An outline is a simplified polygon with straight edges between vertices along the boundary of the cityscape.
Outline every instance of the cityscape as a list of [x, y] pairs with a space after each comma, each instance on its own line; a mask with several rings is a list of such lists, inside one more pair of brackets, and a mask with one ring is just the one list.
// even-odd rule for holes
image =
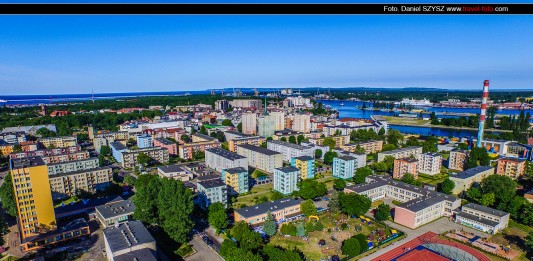
[[[389, 24], [360, 27], [360, 17], [302, 17], [301, 24], [290, 25], [294, 16], [273, 16], [273, 24], [263, 24], [265, 17], [156, 17], [102, 17], [111, 27], [104, 30], [94, 17], [52, 17], [48, 22], [39, 17], [0, 17], [22, 29], [22, 21], [37, 22], [34, 28], [8, 37], [14, 53], [22, 52], [22, 43], [42, 50], [42, 61], [28, 62], [29, 57], [10, 55], [0, 65], [0, 234], [0, 260], [131, 260], [242, 261], [299, 260], [328, 261], [367, 260], [377, 261], [462, 260], [532, 260], [533, 251], [533, 89], [531, 83], [533, 70], [487, 69], [485, 78], [482, 69], [448, 82], [449, 74], [430, 74], [423, 65], [412, 66], [412, 75], [400, 67], [385, 67], [386, 75], [364, 53], [359, 54], [370, 61], [355, 78], [353, 71], [318, 66], [316, 71], [311, 67], [330, 60], [324, 57], [338, 50], [319, 52], [312, 64], [303, 65], [307, 61], [299, 49], [270, 47], [285, 37], [297, 38], [317, 29], [333, 42], [345, 39], [344, 28], [359, 30], [370, 38], [379, 36], [367, 28], [389, 30]], [[153, 46], [141, 56], [130, 56], [126, 53], [161, 40], [161, 48], [204, 48], [219, 40], [222, 46], [189, 56], [179, 50], [165, 54]], [[52, 28], [49, 23], [63, 23], [71, 18], [74, 24], [65, 24], [65, 35], [56, 38], [34, 34], [37, 28]], [[252, 38], [249, 45], [223, 45], [257, 34], [264, 29], [273, 40], [251, 47], [266, 38]], [[506, 58], [496, 58], [529, 69], [528, 62], [519, 63], [522, 53], [511, 50]], [[116, 25], [138, 18], [146, 26], [134, 31]], [[430, 25], [397, 18], [399, 30]], [[349, 48], [320, 39], [308, 48]], [[100, 68], [88, 69], [103, 52], [111, 60]], [[88, 51], [79, 55], [79, 61], [69, 56], [68, 44]], [[372, 53], [382, 42], [370, 41], [358, 46]], [[293, 57], [304, 59], [301, 67], [292, 72], [281, 72], [294, 65]], [[55, 54], [64, 47], [66, 55], [58, 57], [57, 64], [45, 61]], [[165, 42], [166, 37], [190, 38], [191, 43]], [[116, 65], [116, 75], [93, 79]], [[438, 18], [436, 26], [455, 26], [454, 21]], [[281, 28], [297, 35], [273, 35]], [[236, 67], [231, 56], [238, 52], [237, 62], [250, 61]], [[91, 39], [97, 50], [88, 48], [84, 40]], [[336, 61], [350, 68], [351, 53], [346, 61]], [[41, 62], [50, 67], [48, 72], [40, 71]], [[474, 29], [477, 25], [471, 17], [466, 20]], [[205, 74], [197, 74], [196, 65], [205, 69]], [[168, 27], [149, 27], [171, 21]], [[64, 69], [85, 61], [78, 69]], [[476, 66], [468, 56], [463, 63]], [[242, 69], [243, 81], [234, 79]], [[390, 61], [404, 61], [401, 54]], [[263, 68], [255, 59], [265, 58]], [[219, 65], [228, 58], [228, 68]], [[441, 62], [451, 66], [443, 54]], [[499, 20], [488, 26], [500, 27]]]

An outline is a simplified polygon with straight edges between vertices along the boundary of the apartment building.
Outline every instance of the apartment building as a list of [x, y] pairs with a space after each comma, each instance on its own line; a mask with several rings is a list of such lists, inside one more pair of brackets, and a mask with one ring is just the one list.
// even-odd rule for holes
[[[93, 143], [96, 152], [99, 153], [101, 149], [102, 146], [110, 146], [110, 143], [119, 141], [123, 143], [124, 144], [126, 144], [129, 139], [130, 135], [127, 131], [120, 131], [118, 132], [113, 132], [105, 133], [94, 135], [91, 139]], [[89, 127], [90, 130], [93, 127]]]
[[[327, 137], [334, 140], [336, 144], [335, 143], [335, 148], [342, 148], [342, 147], [350, 142], [350, 136], [348, 135], [343, 135], [339, 136], [333, 136]], [[309, 138], [309, 142], [313, 144], [322, 146], [324, 141], [325, 137], [323, 138]]]
[[349, 179], [353, 178], [355, 171], [355, 158], [350, 156], [339, 156], [341, 157], [334, 158], [333, 161], [333, 177], [338, 178], [345, 179]]
[[0, 133], [0, 140], [2, 140], [6, 142], [7, 143], [15, 144], [25, 142], [27, 141], [26, 133], [18, 131], [20, 132], [10, 132]]
[[378, 162], [380, 162], [384, 160], [386, 156], [391, 156], [395, 158], [395, 159], [404, 158], [408, 157], [413, 156], [417, 159], [421, 153], [422, 155], [422, 147], [418, 146], [409, 146], [411, 147], [402, 148], [378, 153]]
[[292, 194], [294, 191], [298, 190], [297, 184], [300, 180], [300, 175], [301, 177], [300, 171], [298, 168], [291, 166], [278, 168], [274, 169], [273, 181], [274, 179], [273, 186], [274, 190], [286, 195]]
[[515, 142], [513, 142], [508, 144], [507, 152], [506, 156], [511, 157], [522, 158], [531, 161], [533, 161], [533, 146], [528, 144], [522, 144]]
[[274, 135], [275, 129], [275, 119], [273, 116], [267, 115], [262, 115], [257, 118], [258, 131], [257, 134], [258, 135], [262, 137], [270, 137]]
[[353, 144], [347, 143], [341, 146], [341, 149], [346, 150], [344, 151], [354, 152], [358, 146], [364, 149], [366, 154], [376, 153], [381, 151], [383, 146], [383, 141], [379, 140], [369, 140], [371, 141], [359, 142]]
[[111, 142], [110, 145], [111, 153], [112, 155], [118, 163], [122, 163], [123, 161], [122, 156], [122, 152], [124, 152], [128, 150], [128, 149], [123, 143], [119, 142]]
[[228, 110], [230, 107], [230, 103], [226, 100], [218, 100], [216, 101], [215, 102], [215, 110], [219, 110], [224, 111]]
[[49, 181], [51, 188], [53, 199], [62, 199], [67, 197], [74, 196], [77, 192], [82, 191], [93, 193], [104, 190], [109, 187], [112, 181], [112, 167], [97, 167], [93, 168], [80, 170], [55, 174], [49, 176]]
[[275, 131], [277, 131], [285, 129], [285, 113], [282, 111], [274, 111], [269, 114], [274, 118], [275, 125], [274, 123], [274, 127]]
[[401, 179], [405, 174], [412, 174], [416, 179], [418, 176], [419, 160], [418, 160], [414, 158], [401, 158], [399, 159], [395, 159], [394, 161], [393, 178], [397, 179]]
[[283, 160], [286, 161], [291, 162], [292, 158], [297, 157], [305, 156], [314, 157], [315, 147], [309, 147], [282, 141], [278, 140], [272, 140], [267, 142], [267, 149], [278, 152], [283, 155]]
[[257, 99], [238, 99], [230, 101], [230, 103], [231, 107], [236, 108], [253, 108], [260, 109], [262, 108], [262, 104], [261, 100]]
[[242, 133], [245, 134], [256, 135], [257, 133], [257, 114], [254, 112], [249, 111], [243, 114], [242, 115]]
[[354, 153], [346, 151], [339, 149], [334, 149], [332, 150], [338, 154], [338, 156], [349, 156], [354, 158], [355, 159], [354, 164], [354, 168], [355, 170], [362, 167], [365, 167], [367, 162], [367, 155], [362, 153]]
[[151, 136], [147, 134], [141, 134], [136, 136], [137, 146], [139, 148], [148, 148], [153, 147], [153, 140]]
[[466, 167], [466, 165], [468, 158], [468, 151], [466, 150], [462, 150], [457, 148], [450, 151], [450, 155], [448, 161], [448, 168], [452, 170], [455, 170], [464, 171]]
[[449, 179], [455, 183], [455, 187], [452, 191], [452, 193], [457, 195], [464, 191], [468, 189], [475, 183], [480, 183], [484, 179], [489, 176], [495, 174], [495, 168], [488, 166], [478, 166], [458, 173], [454, 175], [449, 175]]
[[247, 168], [239, 167], [234, 168], [228, 168], [222, 170], [222, 181], [230, 188], [230, 192], [233, 194], [247, 193], [249, 190], [249, 176]]
[[41, 157], [57, 155], [66, 154], [71, 154], [76, 153], [81, 151], [81, 147], [79, 146], [74, 146], [72, 147], [59, 148], [51, 149], [45, 149], [32, 151], [14, 152], [10, 154], [10, 158], [13, 159], [23, 158], [30, 157]]
[[203, 134], [196, 133], [192, 135], [192, 142], [179, 145], [178, 152], [180, 158], [187, 159], [192, 159], [194, 151], [200, 151], [205, 152], [206, 149], [211, 148], [218, 148], [222, 145], [217, 139]]
[[384, 175], [372, 175], [367, 177], [365, 183], [346, 187], [344, 193], [356, 193], [367, 196], [373, 201], [389, 198], [403, 203], [395, 207], [394, 222], [401, 224], [412, 229], [416, 228], [444, 216], [451, 216], [454, 210], [460, 206], [461, 202], [459, 198], [408, 184], [395, 180], [388, 176]]
[[227, 186], [222, 180], [218, 179], [207, 180], [199, 181], [197, 184], [198, 203], [202, 208], [207, 209], [210, 205], [214, 203], [219, 202], [227, 206], [228, 202], [227, 190]]
[[153, 141], [153, 146], [156, 147], [166, 148], [169, 152], [170, 155], [177, 155], [178, 153], [178, 147], [176, 143], [165, 138], [155, 138]]
[[223, 169], [228, 169], [232, 168], [241, 167], [248, 170], [248, 162], [247, 158], [236, 153], [232, 152], [219, 148], [210, 148], [205, 150], [205, 163], [207, 167], [214, 169], [219, 172], [222, 172]]
[[275, 168], [283, 167], [283, 156], [281, 153], [260, 147], [247, 144], [237, 146], [237, 154], [246, 157], [248, 160], [248, 165], [258, 169], [269, 173], [273, 173]]
[[304, 133], [309, 133], [311, 128], [310, 116], [312, 115], [308, 114], [295, 114], [293, 118], [293, 125], [292, 130]]
[[496, 174], [504, 176], [507, 176], [513, 179], [517, 179], [521, 177], [525, 174], [526, 166], [526, 160], [524, 159], [512, 158], [500, 158], [497, 162], [497, 167]]
[[240, 136], [242, 137], [238, 137], [231, 139], [227, 139], [228, 145], [228, 149], [233, 152], [237, 151], [236, 150], [236, 146], [244, 144], [254, 145], [255, 146], [260, 146], [263, 142], [267, 142], [265, 137], [257, 136]]
[[39, 138], [39, 143], [40, 143], [46, 148], [51, 148], [49, 147], [55, 148], [59, 148], [77, 146], [77, 140], [76, 136], [63, 136], [61, 137], [57, 137]]
[[59, 174], [78, 171], [92, 169], [99, 167], [99, 162], [98, 158], [86, 158], [88, 159], [83, 159], [71, 161], [57, 163], [49, 164], [47, 165], [48, 169], [48, 174], [51, 176]]
[[45, 163], [46, 164], [52, 164], [65, 162], [72, 161], [81, 160], [90, 158], [90, 155], [88, 151], [77, 151], [79, 152], [75, 152], [66, 154], [51, 155], [41, 156], [41, 157]]
[[291, 162], [291, 166], [298, 168], [300, 171], [301, 176], [300, 177], [301, 180], [310, 179], [314, 178], [315, 174], [315, 160], [313, 157], [307, 156], [299, 156], [301, 157], [296, 157], [292, 158]]
[[227, 141], [239, 138], [247, 137], [251, 137], [251, 135], [246, 135], [240, 132], [232, 130], [226, 130], [228, 131], [224, 131], [225, 138]]
[[151, 235], [149, 231], [144, 226], [141, 221], [130, 221], [105, 228], [103, 232], [105, 251], [108, 261], [139, 260], [157, 260], [157, 248], [155, 239]]
[[500, 231], [501, 231], [507, 227], [510, 218], [510, 214], [506, 212], [494, 209], [484, 206], [472, 203], [469, 203], [461, 207], [461, 211], [456, 213], [455, 218], [455, 222], [490, 234], [495, 234]]
[[157, 147], [149, 148], [121, 151], [122, 165], [123, 168], [132, 168], [138, 165], [137, 159], [139, 154], [143, 153], [149, 156], [151, 160], [151, 163], [161, 164], [162, 163], [168, 163], [169, 159], [169, 151], [165, 148]]
[[277, 200], [253, 206], [246, 207], [239, 209], [235, 210], [234, 222], [245, 221], [253, 227], [260, 225], [265, 222], [267, 213], [270, 212], [276, 221], [284, 220], [301, 214], [300, 204], [304, 201], [301, 199], [285, 198], [283, 199]]
[[418, 171], [424, 174], [433, 175], [441, 174], [442, 158], [441, 154], [435, 153], [422, 153], [424, 154], [420, 154], [419, 158]]
[[164, 166], [160, 166], [157, 168], [159, 177], [164, 178], [169, 178], [173, 179], [180, 180], [183, 182], [188, 181], [193, 179], [193, 173], [181, 166], [177, 165], [168, 165]]

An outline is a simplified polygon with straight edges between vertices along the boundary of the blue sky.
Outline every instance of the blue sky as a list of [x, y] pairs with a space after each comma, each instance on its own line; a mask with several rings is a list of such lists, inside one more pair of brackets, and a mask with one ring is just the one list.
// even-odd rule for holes
[[205, 15], [141, 16], [133, 15], [111, 16], [0, 16], [0, 92], [6, 95], [31, 94], [87, 93], [122, 92], [199, 90], [212, 88], [279, 87], [297, 88], [310, 86], [335, 87], [363, 86], [368, 87], [429, 87], [459, 89], [480, 89], [484, 79], [491, 79], [491, 88], [506, 89], [533, 88], [533, 16], [506, 15], [498, 16], [421, 15], [417, 16], [394, 15], [296, 16], [232, 16], [228, 15], [210, 16]]

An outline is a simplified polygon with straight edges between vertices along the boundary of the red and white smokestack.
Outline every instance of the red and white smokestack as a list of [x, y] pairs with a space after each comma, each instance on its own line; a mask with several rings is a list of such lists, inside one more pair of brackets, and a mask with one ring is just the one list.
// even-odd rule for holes
[[483, 90], [481, 102], [481, 108], [479, 124], [478, 128], [477, 147], [481, 147], [484, 130], [484, 125], [486, 118], [487, 103], [489, 95], [489, 80], [485, 80]]

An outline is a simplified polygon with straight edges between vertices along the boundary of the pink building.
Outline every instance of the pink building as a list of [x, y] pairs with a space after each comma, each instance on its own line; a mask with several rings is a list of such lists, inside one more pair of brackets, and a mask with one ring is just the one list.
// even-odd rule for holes
[[163, 138], [157, 138], [155, 139], [154, 140], [154, 147], [160, 147], [167, 148], [168, 151], [170, 155], [177, 155], [178, 151], [177, 150], [177, 144], [167, 139]]

